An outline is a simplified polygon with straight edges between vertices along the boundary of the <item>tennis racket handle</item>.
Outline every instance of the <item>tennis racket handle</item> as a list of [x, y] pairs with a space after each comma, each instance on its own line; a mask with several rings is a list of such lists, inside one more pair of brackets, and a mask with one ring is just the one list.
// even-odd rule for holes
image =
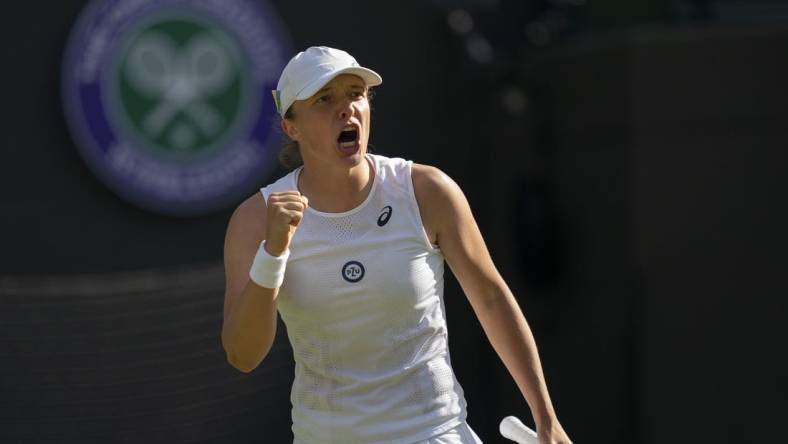
[[532, 430], [526, 426], [517, 418], [513, 416], [506, 416], [501, 422], [499, 428], [501, 435], [508, 439], [516, 442], [519, 444], [538, 444], [537, 434]]

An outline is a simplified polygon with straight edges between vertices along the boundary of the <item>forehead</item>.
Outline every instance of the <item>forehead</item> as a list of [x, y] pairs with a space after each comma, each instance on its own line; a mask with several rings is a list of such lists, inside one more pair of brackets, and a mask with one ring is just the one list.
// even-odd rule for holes
[[303, 106], [307, 103], [315, 100], [321, 95], [331, 91], [340, 91], [362, 89], [366, 89], [366, 84], [362, 78], [353, 74], [341, 74], [330, 81], [308, 99], [294, 101], [292, 108], [294, 110]]
[[365, 88], [365, 83], [363, 79], [356, 75], [352, 74], [341, 74], [333, 79], [324, 86], [324, 87], [319, 90], [323, 91], [327, 89], [335, 89], [333, 88], [341, 89], [350, 87], [354, 87]]

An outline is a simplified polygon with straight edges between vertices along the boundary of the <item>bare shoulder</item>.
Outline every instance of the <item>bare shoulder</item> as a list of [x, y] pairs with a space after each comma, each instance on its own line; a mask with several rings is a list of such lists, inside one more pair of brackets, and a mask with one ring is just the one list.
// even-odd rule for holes
[[239, 204], [234, 213], [234, 216], [244, 217], [264, 215], [267, 207], [264, 199], [262, 193], [258, 192], [252, 195]]
[[420, 206], [424, 205], [426, 207], [450, 205], [459, 197], [463, 196], [462, 191], [456, 182], [444, 172], [437, 168], [432, 166], [414, 163], [412, 169], [412, 178], [415, 194]]
[[439, 244], [440, 233], [444, 231], [448, 225], [452, 225], [467, 204], [463, 192], [454, 180], [441, 170], [432, 166], [414, 163], [412, 167], [412, 177], [414, 192], [424, 227], [431, 241]]
[[458, 185], [444, 172], [438, 168], [428, 165], [414, 163], [412, 167], [412, 178], [415, 192], [418, 199], [435, 199], [446, 198], [454, 191], [459, 189]]
[[246, 199], [236, 208], [231, 217], [227, 228], [228, 242], [231, 238], [241, 238], [245, 242], [257, 240], [262, 241], [265, 233], [266, 203], [261, 193], [258, 192]]

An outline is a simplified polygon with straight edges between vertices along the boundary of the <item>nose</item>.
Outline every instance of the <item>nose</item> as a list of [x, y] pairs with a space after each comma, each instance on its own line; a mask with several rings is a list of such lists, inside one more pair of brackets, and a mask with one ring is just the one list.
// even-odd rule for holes
[[344, 121], [353, 115], [354, 111], [352, 104], [353, 103], [350, 99], [346, 98], [341, 101], [339, 111], [339, 118]]

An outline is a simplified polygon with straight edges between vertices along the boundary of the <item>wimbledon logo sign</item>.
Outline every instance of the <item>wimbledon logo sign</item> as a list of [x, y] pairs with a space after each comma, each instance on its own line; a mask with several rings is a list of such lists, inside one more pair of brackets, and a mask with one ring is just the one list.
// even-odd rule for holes
[[71, 34], [65, 53], [62, 82], [65, 114], [72, 134], [83, 158], [95, 174], [115, 192], [134, 204], [152, 211], [172, 215], [196, 215], [216, 210], [238, 201], [274, 167], [277, 139], [273, 130], [274, 107], [270, 94], [286, 61], [289, 45], [285, 44], [279, 21], [269, 7], [247, 0], [93, 0], [81, 15]]

